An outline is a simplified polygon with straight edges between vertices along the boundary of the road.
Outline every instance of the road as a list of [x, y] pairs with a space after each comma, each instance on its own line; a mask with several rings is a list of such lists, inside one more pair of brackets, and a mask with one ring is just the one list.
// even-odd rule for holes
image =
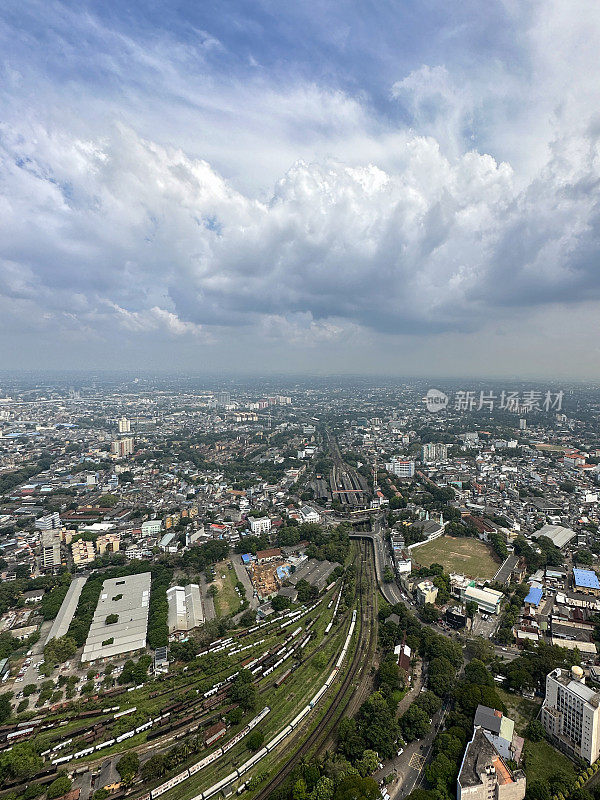
[[208, 586], [203, 572], [200, 576], [200, 586], [204, 615], [206, 623], [216, 618], [216, 612], [213, 597], [208, 594]]
[[243, 564], [241, 554], [233, 553], [231, 558], [238, 580], [243, 584], [246, 591], [246, 597], [250, 604], [250, 608], [254, 609], [258, 608], [259, 603], [258, 598], [254, 596], [254, 590], [247, 571]]

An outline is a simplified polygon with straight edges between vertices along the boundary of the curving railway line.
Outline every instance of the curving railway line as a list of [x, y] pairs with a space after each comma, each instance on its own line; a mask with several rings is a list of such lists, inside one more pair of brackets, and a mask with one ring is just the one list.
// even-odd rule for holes
[[370, 654], [375, 647], [377, 624], [377, 599], [376, 584], [371, 548], [367, 543], [360, 542], [360, 564], [357, 577], [357, 587], [360, 627], [359, 637], [350, 665], [327, 710], [319, 723], [302, 743], [294, 748], [294, 740], [290, 740], [287, 750], [295, 749], [293, 753], [283, 765], [279, 767], [275, 776], [255, 795], [254, 800], [264, 800], [285, 781], [290, 772], [311, 752], [318, 752], [328, 745], [350, 699], [358, 693], [364, 694], [370, 671]]

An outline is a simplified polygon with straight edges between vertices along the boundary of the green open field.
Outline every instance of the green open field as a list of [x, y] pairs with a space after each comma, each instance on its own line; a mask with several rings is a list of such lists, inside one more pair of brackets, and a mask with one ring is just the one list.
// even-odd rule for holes
[[233, 568], [229, 569], [230, 560], [226, 560], [215, 565], [215, 580], [212, 585], [216, 586], [218, 593], [214, 599], [216, 615], [220, 618], [229, 614], [234, 614], [239, 610], [241, 603], [241, 599], [235, 591], [237, 580], [236, 572]]
[[545, 783], [553, 776], [559, 773], [563, 773], [572, 781], [576, 779], [577, 771], [572, 761], [564, 755], [553, 748], [547, 741], [543, 740], [534, 743], [526, 740], [524, 751], [525, 772], [528, 784], [538, 781]]
[[493, 552], [490, 546], [478, 539], [470, 538], [456, 538], [448, 536], [441, 536], [436, 539], [419, 546], [411, 550], [412, 560], [422, 566], [429, 566], [433, 563], [437, 563], [443, 566], [446, 573], [454, 572], [464, 574], [470, 577], [484, 580], [493, 578], [498, 569], [500, 562]]
[[[576, 767], [569, 758], [556, 750], [545, 740], [535, 742], [525, 739], [523, 762], [528, 784], [538, 781], [545, 783], [553, 776], [559, 773], [564, 773], [569, 779], [574, 780], [577, 773]], [[530, 700], [517, 694], [510, 693], [496, 687], [497, 692], [507, 707], [507, 716], [515, 721], [515, 732], [520, 736], [524, 736], [526, 727], [530, 721], [538, 717], [541, 703], [539, 700]]]

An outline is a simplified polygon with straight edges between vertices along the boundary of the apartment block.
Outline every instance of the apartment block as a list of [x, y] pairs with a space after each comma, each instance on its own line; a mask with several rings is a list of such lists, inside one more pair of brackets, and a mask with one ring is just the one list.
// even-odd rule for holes
[[541, 714], [541, 721], [550, 738], [557, 747], [573, 757], [581, 758], [590, 764], [594, 763], [600, 754], [600, 693], [586, 685], [583, 670], [575, 665], [570, 671], [558, 668], [546, 676], [546, 693]]

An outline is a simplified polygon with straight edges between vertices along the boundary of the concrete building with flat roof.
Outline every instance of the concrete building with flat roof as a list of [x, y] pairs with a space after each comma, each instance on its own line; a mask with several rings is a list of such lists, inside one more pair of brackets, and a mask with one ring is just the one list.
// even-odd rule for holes
[[478, 588], [474, 586], [468, 586], [464, 593], [464, 600], [476, 602], [480, 611], [488, 613], [498, 613], [501, 601], [504, 596], [502, 592], [487, 588]]
[[168, 625], [169, 633], [184, 632], [190, 631], [204, 623], [204, 616], [199, 585], [195, 584], [189, 584], [185, 586], [174, 586], [167, 591], [168, 609]]
[[41, 538], [41, 560], [43, 569], [54, 569], [61, 566], [62, 559], [61, 552], [61, 547], [62, 535], [60, 529], [50, 529], [42, 531]]
[[81, 539], [71, 544], [72, 557], [75, 565], [88, 564], [95, 560], [96, 554], [93, 542], [91, 542]]
[[484, 730], [480, 727], [475, 727], [474, 734], [465, 751], [457, 780], [457, 800], [523, 800], [526, 789], [526, 776], [521, 770], [511, 770], [492, 743], [486, 736]]
[[[104, 581], [98, 603], [82, 653], [82, 663], [108, 659], [133, 653], [145, 649], [151, 584], [151, 572], [110, 579]], [[115, 615], [116, 621], [108, 623]]]
[[417, 605], [422, 606], [426, 604], [434, 604], [438, 593], [438, 587], [435, 586], [431, 580], [425, 579], [416, 585], [416, 597]]
[[568, 670], [557, 668], [546, 676], [546, 692], [541, 713], [541, 722], [554, 745], [566, 752], [573, 758], [580, 758], [592, 765], [600, 754], [600, 693], [586, 685], [583, 670], [577, 665]]

